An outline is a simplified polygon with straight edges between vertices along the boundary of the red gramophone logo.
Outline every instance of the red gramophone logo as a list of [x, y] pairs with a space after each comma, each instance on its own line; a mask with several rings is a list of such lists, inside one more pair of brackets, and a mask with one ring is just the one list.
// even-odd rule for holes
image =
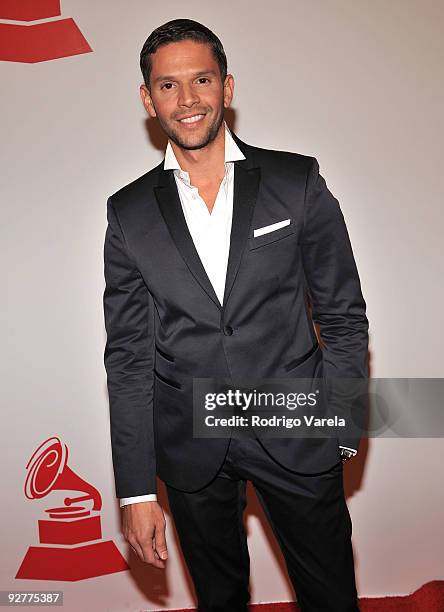
[[[0, 0], [0, 29], [0, 61], [7, 61], [27, 63], [34, 63], [91, 52], [91, 48], [72, 18], [57, 19], [61, 16], [60, 0]], [[47, 20], [39, 23], [28, 24], [29, 21]], [[18, 21], [23, 23], [8, 23], [4, 21]]]
[[38, 520], [39, 537], [40, 545], [29, 547], [24, 559], [15, 577], [20, 579], [75, 581], [130, 569], [125, 560], [112, 541], [101, 541], [102, 535], [99, 511], [102, 505], [100, 493], [90, 484], [81, 478], [68, 467], [68, 447], [57, 437], [51, 437], [41, 444], [31, 457], [26, 467], [28, 471], [24, 489], [26, 497], [30, 499], [40, 499], [55, 491], [75, 491], [81, 494], [64, 498], [64, 506], [46, 508], [47, 518]]

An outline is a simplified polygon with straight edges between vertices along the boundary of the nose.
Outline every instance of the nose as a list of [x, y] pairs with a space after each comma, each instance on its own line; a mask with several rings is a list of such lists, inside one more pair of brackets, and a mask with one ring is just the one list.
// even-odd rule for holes
[[187, 84], [183, 84], [179, 89], [178, 104], [180, 106], [190, 107], [194, 105], [200, 101], [199, 97], [197, 93], [193, 88], [192, 85]]

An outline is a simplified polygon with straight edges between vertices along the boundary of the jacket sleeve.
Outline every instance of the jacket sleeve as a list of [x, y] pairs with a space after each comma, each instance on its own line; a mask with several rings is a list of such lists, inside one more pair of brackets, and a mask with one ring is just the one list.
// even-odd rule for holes
[[[316, 159], [312, 157], [312, 164], [308, 172], [305, 199], [304, 224], [301, 241], [302, 258], [309, 296], [312, 307], [312, 318], [319, 325], [323, 346], [324, 377], [328, 378], [345, 379], [357, 378], [368, 379], [368, 320], [366, 316], [366, 304], [362, 295], [360, 281], [346, 225], [338, 201], [329, 190], [324, 179], [319, 173], [319, 165]], [[358, 450], [360, 435], [351, 438], [346, 433], [344, 437], [338, 436], [340, 445]], [[365, 410], [366, 400], [354, 401], [353, 408], [359, 411]], [[362, 426], [364, 414], [354, 414], [353, 422]], [[357, 381], [356, 388], [362, 391], [363, 385]]]
[[156, 493], [156, 473], [153, 422], [154, 315], [154, 303], [127, 245], [110, 197], [107, 203], [108, 226], [105, 234], [104, 257], [105, 290], [103, 298], [105, 325], [107, 336], [104, 358], [109, 399], [111, 443], [116, 494], [119, 498]]

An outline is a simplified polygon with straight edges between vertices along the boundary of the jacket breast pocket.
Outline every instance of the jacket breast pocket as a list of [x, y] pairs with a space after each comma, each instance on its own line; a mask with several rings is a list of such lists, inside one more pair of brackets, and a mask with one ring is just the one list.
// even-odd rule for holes
[[283, 227], [266, 233], [259, 236], [253, 237], [248, 238], [248, 242], [249, 250], [254, 250], [261, 247], [265, 247], [267, 245], [275, 243], [295, 233], [295, 226], [291, 223], [288, 225]]

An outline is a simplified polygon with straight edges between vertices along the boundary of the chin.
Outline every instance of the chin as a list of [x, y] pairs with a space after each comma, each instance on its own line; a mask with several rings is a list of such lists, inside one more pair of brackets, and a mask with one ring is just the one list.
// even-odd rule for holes
[[184, 137], [180, 134], [175, 133], [175, 142], [181, 147], [185, 149], [192, 150], [202, 148], [209, 144], [211, 140], [211, 132], [207, 132], [203, 135], [189, 135], [188, 137]]
[[201, 139], [197, 142], [185, 142], [181, 144], [182, 148], [190, 150], [194, 150], [202, 148], [208, 145], [210, 141], [208, 138], [204, 138], [206, 139]]

